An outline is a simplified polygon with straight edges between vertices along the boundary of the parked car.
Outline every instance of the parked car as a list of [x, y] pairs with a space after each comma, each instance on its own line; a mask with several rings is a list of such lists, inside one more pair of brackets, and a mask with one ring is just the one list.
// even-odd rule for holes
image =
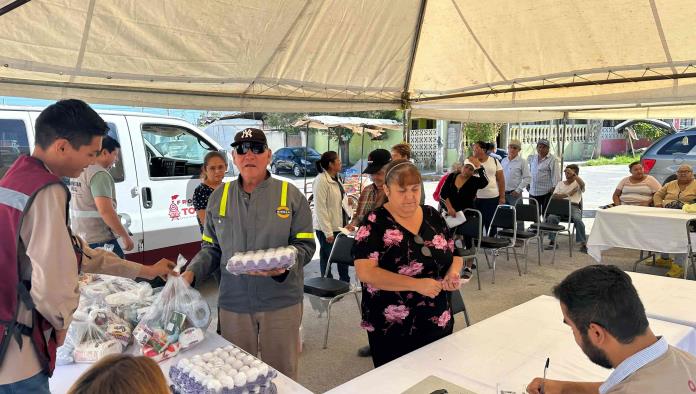
[[282, 171], [291, 172], [298, 177], [307, 174], [316, 174], [316, 162], [320, 160], [321, 156], [316, 150], [309, 148], [308, 149], [305, 157], [305, 147], [287, 147], [280, 149], [273, 154], [271, 164], [271, 172], [274, 174], [278, 174]]
[[645, 173], [650, 174], [663, 184], [676, 179], [676, 171], [679, 166], [683, 164], [687, 164], [696, 167], [696, 126], [694, 126], [665, 136], [654, 142], [641, 157], [641, 162], [643, 166]]
[[[210, 151], [223, 151], [222, 147], [197, 128], [184, 120], [164, 116], [116, 111], [97, 111], [109, 127], [109, 135], [121, 142], [119, 161], [109, 170], [115, 181], [119, 217], [130, 232], [137, 247], [126, 254], [127, 259], [139, 262], [152, 263], [164, 258], [175, 260], [179, 253], [190, 259], [200, 248], [201, 236], [192, 202], [193, 191], [200, 183], [199, 175], [203, 157]], [[34, 146], [34, 123], [43, 108], [0, 106], [0, 174], [4, 173], [21, 154], [28, 154]], [[226, 182], [233, 175], [229, 172], [226, 176]]]

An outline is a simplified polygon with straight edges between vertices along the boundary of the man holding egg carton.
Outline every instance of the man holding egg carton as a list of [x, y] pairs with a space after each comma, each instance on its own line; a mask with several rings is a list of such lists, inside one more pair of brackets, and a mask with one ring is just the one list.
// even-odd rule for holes
[[[219, 300], [219, 318], [222, 336], [254, 356], [258, 356], [277, 370], [293, 379], [297, 379], [299, 351], [299, 328], [302, 317], [303, 283], [303, 266], [310, 262], [315, 250], [311, 211], [307, 200], [293, 184], [272, 177], [266, 169], [272, 156], [263, 130], [248, 128], [237, 133], [232, 144], [234, 163], [240, 171], [238, 179], [224, 184], [212, 193], [207, 206], [202, 248], [181, 276], [190, 283], [203, 283], [217, 267], [221, 268]], [[234, 270], [234, 274], [226, 269], [228, 262], [236, 253], [261, 251], [289, 246], [294, 249], [295, 263], [286, 268], [258, 269], [258, 261], [251, 260], [250, 265], [258, 270]]]

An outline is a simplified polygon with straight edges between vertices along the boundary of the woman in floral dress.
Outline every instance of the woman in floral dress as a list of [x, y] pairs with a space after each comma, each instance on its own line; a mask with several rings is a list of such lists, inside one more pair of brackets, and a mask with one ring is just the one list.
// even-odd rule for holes
[[353, 250], [357, 275], [363, 283], [362, 312], [362, 327], [367, 330], [374, 364], [377, 367], [452, 333], [453, 325], [450, 291], [458, 291], [463, 258], [453, 256], [454, 243], [449, 230], [444, 221], [435, 208], [419, 205], [421, 177], [416, 167], [406, 160], [395, 160], [386, 167], [385, 190], [388, 200], [383, 206], [367, 215], [356, 234]]

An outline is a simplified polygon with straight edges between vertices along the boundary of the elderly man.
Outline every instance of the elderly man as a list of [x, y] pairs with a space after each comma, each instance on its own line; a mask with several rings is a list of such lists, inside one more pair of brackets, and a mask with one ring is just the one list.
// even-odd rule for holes
[[[299, 350], [299, 328], [302, 318], [303, 280], [303, 266], [309, 263], [315, 250], [311, 211], [305, 198], [295, 186], [272, 177], [266, 169], [271, 159], [271, 153], [263, 130], [248, 128], [237, 133], [232, 144], [234, 163], [241, 173], [238, 179], [220, 186], [211, 194], [206, 211], [202, 249], [193, 259], [182, 277], [189, 282], [203, 283], [216, 268], [220, 266], [219, 317], [222, 336], [256, 356], [260, 353], [263, 360], [292, 379], [297, 379]], [[231, 256], [238, 252], [275, 248], [290, 245], [297, 250], [297, 263], [288, 270], [282, 269], [239, 275], [230, 274], [224, 267]]]
[[571, 329], [577, 344], [593, 363], [613, 371], [605, 382], [575, 382], [536, 378], [527, 385], [527, 392], [533, 394], [583, 393], [604, 394], [635, 393], [683, 393], [692, 392], [696, 378], [696, 357], [668, 344], [665, 338], [657, 336], [651, 331], [644, 307], [628, 275], [616, 266], [608, 265], [592, 265], [573, 272], [553, 289], [554, 296], [559, 299], [564, 321]]
[[540, 139], [537, 144], [537, 154], [528, 156], [531, 175], [530, 191], [530, 197], [536, 199], [540, 206], [541, 212], [543, 213], [556, 185], [561, 181], [560, 168], [557, 158], [553, 155], [549, 153], [550, 149], [550, 142], [546, 139]]
[[[677, 170], [677, 179], [666, 184], [658, 191], [654, 194], [653, 198], [654, 206], [657, 207], [680, 209], [684, 204], [693, 203], [696, 199], [696, 182], [694, 179], [693, 170], [691, 166], [682, 163]], [[665, 275], [676, 278], [682, 277], [684, 274], [683, 266], [686, 259], [686, 254], [675, 254], [675, 258], [674, 262], [671, 261], [668, 254], [663, 254], [658, 261], [658, 265], [663, 266], [667, 264], [671, 264], [670, 269]]]
[[527, 160], [520, 156], [521, 144], [520, 140], [512, 139], [508, 145], [508, 156], [501, 161], [505, 180], [505, 194], [506, 204], [514, 205], [521, 196], [523, 191], [529, 184], [531, 180], [531, 176]]

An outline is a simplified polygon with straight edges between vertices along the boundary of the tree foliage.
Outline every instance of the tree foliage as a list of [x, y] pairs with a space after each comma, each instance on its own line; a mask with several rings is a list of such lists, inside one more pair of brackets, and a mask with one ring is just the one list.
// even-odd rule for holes
[[469, 144], [473, 143], [479, 140], [489, 142], [495, 141], [502, 127], [502, 124], [496, 123], [464, 123], [462, 129], [465, 137]]
[[636, 134], [639, 138], [643, 138], [651, 140], [655, 140], [667, 134], [667, 130], [647, 123], [637, 123], [631, 126], [635, 130]]

